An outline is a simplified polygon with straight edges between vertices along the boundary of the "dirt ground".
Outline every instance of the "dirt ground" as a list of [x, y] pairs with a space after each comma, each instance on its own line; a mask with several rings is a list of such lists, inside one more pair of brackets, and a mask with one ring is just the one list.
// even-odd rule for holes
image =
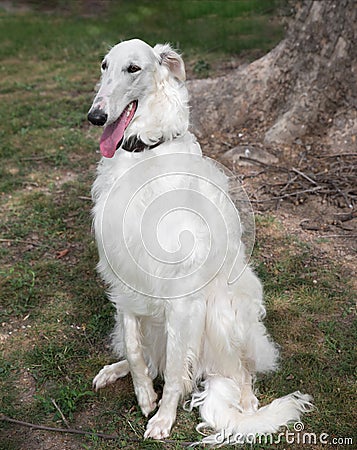
[[[320, 135], [306, 137], [286, 146], [267, 147], [264, 143], [265, 124], [261, 122], [240, 129], [219, 131], [212, 136], [201, 136], [199, 140], [206, 155], [222, 163], [237, 175], [248, 195], [256, 215], [267, 214], [279, 220], [288, 234], [294, 235], [304, 242], [310, 243], [327, 258], [334, 259], [345, 267], [356, 286], [357, 216], [356, 208], [357, 184], [357, 112], [335, 122]], [[347, 120], [353, 120], [353, 124], [346, 124]]]

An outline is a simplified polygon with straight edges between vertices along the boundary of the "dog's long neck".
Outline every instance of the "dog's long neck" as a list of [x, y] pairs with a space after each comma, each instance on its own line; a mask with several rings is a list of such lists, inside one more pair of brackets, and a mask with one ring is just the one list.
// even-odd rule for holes
[[[139, 99], [139, 106], [132, 122], [126, 130], [126, 136], [122, 148], [128, 151], [141, 151], [159, 142], [169, 141], [174, 139], [179, 136], [183, 136], [188, 131], [189, 119], [188, 94], [185, 86], [171, 77], [170, 78], [157, 80], [157, 86], [145, 96]], [[140, 141], [145, 145], [140, 146]]]
[[128, 152], [136, 153], [141, 152], [145, 150], [150, 150], [155, 148], [164, 142], [164, 139], [161, 139], [157, 142], [152, 145], [148, 145], [143, 142], [138, 136], [131, 136], [130, 138], [125, 141], [124, 142], [121, 147], [123, 149]]

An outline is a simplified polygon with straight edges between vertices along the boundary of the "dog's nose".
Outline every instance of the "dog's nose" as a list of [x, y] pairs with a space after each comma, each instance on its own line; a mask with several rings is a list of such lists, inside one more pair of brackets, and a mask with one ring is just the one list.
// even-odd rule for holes
[[93, 109], [95, 110], [90, 110], [87, 117], [90, 122], [94, 125], [101, 126], [105, 124], [107, 120], [108, 115], [102, 110], [100, 109]]

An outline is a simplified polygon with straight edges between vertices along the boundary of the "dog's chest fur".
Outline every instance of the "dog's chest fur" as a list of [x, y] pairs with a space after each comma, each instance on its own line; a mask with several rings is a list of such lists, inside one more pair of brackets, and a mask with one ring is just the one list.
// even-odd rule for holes
[[[220, 205], [228, 225], [231, 221], [229, 205], [225, 206], [226, 176], [202, 158], [200, 148], [193, 135], [188, 132], [185, 136], [158, 146], [155, 150], [135, 154], [118, 151], [114, 158], [102, 160], [98, 168], [98, 175], [92, 190], [94, 202], [94, 227], [100, 258], [98, 268], [104, 279], [110, 286], [117, 286], [120, 290], [131, 298], [143, 299], [141, 293], [149, 294], [153, 297], [168, 298], [175, 294], [184, 292], [183, 284], [187, 284], [187, 292], [195, 287], [204, 283], [198, 278], [203, 276], [200, 267], [204, 268], [206, 278], [212, 263], [212, 274], [216, 260], [214, 253], [207, 259], [208, 248], [212, 243], [212, 230], [221, 239], [219, 216], [213, 216], [210, 211], [214, 204]], [[187, 160], [188, 175], [182, 171], [176, 172], [175, 161]], [[202, 215], [210, 216], [209, 227], [206, 221], [191, 211], [202, 211]], [[230, 245], [228, 251], [232, 256], [236, 254], [235, 245]], [[236, 226], [230, 226], [230, 234], [240, 233]], [[194, 165], [197, 164], [197, 173], [204, 173], [205, 177], [195, 175]], [[231, 259], [228, 253], [226, 260], [231, 265]], [[205, 199], [209, 209], [205, 212]], [[238, 239], [227, 239], [235, 243]], [[164, 281], [176, 279], [176, 282]], [[130, 291], [130, 287], [134, 287], [134, 292]], [[171, 159], [172, 154], [178, 159]], [[216, 245], [216, 251], [221, 251]]]

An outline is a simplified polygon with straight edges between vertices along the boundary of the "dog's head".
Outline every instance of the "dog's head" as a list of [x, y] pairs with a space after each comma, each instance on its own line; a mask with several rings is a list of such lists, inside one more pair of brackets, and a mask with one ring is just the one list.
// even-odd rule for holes
[[188, 98], [187, 91], [184, 85], [185, 77], [185, 70], [182, 58], [167, 44], [163, 45], [158, 44], [153, 48], [141, 40], [134, 39], [119, 43], [110, 50], [103, 60], [101, 68], [102, 74], [97, 94], [89, 111], [88, 118], [91, 123], [105, 127], [100, 143], [101, 152], [103, 156], [111, 158], [124, 141], [135, 136], [147, 145], [152, 145], [162, 140], [169, 140], [186, 132], [188, 125]]

